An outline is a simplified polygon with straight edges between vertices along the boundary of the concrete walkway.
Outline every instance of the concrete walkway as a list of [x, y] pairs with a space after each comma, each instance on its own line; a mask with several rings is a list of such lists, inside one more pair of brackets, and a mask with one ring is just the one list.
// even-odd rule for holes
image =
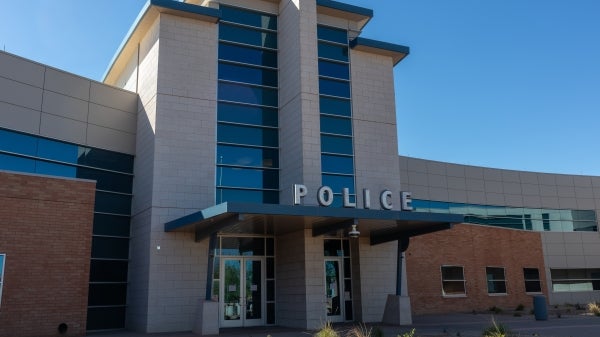
[[[399, 327], [376, 324], [368, 324], [374, 333], [377, 328], [383, 333], [383, 337], [401, 337], [405, 333], [415, 329], [415, 337], [440, 337], [444, 336], [477, 337], [481, 336], [484, 329], [492, 326], [492, 320], [502, 324], [516, 336], [561, 337], [600, 337], [600, 317], [585, 315], [564, 315], [560, 318], [550, 317], [544, 321], [536, 321], [533, 315], [525, 315], [521, 317], [516, 317], [508, 315], [472, 314], [450, 314], [448, 315], [431, 315], [414, 317], [414, 323], [410, 326]], [[219, 337], [313, 337], [314, 331], [269, 326], [271, 327], [236, 328], [221, 329]], [[147, 334], [121, 331], [90, 334], [89, 336], [103, 337], [199, 337], [191, 332], [171, 333], [157, 333]], [[348, 324], [334, 326], [340, 333], [341, 337], [345, 337], [346, 332], [353, 326]]]

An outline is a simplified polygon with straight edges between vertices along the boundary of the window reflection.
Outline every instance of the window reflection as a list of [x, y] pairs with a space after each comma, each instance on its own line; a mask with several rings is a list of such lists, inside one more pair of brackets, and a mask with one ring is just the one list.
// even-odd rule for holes
[[218, 87], [218, 96], [219, 100], [252, 104], [268, 106], [273, 107], [277, 107], [278, 103], [278, 97], [277, 90], [263, 87], [255, 87], [247, 85], [233, 83], [219, 82]]
[[277, 70], [263, 69], [254, 67], [244, 66], [220, 62], [218, 67], [219, 77], [221, 79], [245, 83], [277, 87]]
[[[542, 231], [568, 232], [575, 231], [597, 231], [598, 227], [596, 217], [596, 212], [592, 210], [561, 210], [494, 206], [478, 205], [422, 200], [413, 199], [412, 204], [415, 210], [423, 212], [465, 214], [465, 222], [470, 223], [503, 227], [523, 230]], [[579, 221], [575, 219], [588, 219]]]
[[247, 46], [243, 46], [227, 43], [219, 43], [219, 59], [223, 60], [227, 60], [255, 65], [267, 66], [270, 67], [277, 68], [278, 64], [277, 59], [277, 52]]
[[223, 121], [263, 126], [271, 126], [276, 127], [278, 124], [278, 118], [277, 109], [273, 108], [261, 107], [247, 105], [219, 102], [218, 105], [218, 120]]
[[276, 147], [278, 146], [278, 134], [276, 129], [270, 129], [254, 127], [234, 125], [219, 123], [217, 129], [217, 141], [236, 144], [241, 144]]
[[266, 167], [273, 168], [278, 166], [278, 150], [276, 149], [247, 147], [243, 146], [221, 145], [217, 145], [217, 164], [223, 164], [245, 166]]
[[219, 38], [222, 40], [247, 44], [262, 47], [266, 47], [276, 49], [277, 47], [277, 34], [275, 33], [267, 32], [259, 30], [245, 28], [222, 23], [219, 27]]
[[279, 172], [276, 170], [267, 170], [239, 168], [218, 166], [217, 169], [217, 182], [218, 186], [240, 187], [249, 188], [260, 188], [277, 189], [279, 184]]

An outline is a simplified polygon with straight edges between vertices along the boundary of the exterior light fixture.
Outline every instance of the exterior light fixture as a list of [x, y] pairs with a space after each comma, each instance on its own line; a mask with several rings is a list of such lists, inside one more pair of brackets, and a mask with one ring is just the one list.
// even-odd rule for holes
[[350, 238], [358, 238], [360, 234], [360, 232], [356, 229], [357, 225], [355, 224], [353, 224], [351, 229], [348, 234]]

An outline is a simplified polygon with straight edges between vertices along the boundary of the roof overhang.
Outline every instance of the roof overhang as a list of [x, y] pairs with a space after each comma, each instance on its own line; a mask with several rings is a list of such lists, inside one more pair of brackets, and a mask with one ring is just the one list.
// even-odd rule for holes
[[461, 223], [465, 220], [463, 215], [387, 210], [377, 210], [350, 208], [333, 208], [314, 206], [298, 206], [271, 204], [237, 203], [227, 202], [199, 211], [164, 224], [164, 232], [179, 231], [194, 232], [196, 236], [196, 242], [202, 240], [217, 232], [250, 233], [261, 224], [268, 223], [273, 225], [274, 234], [289, 232], [304, 229], [311, 229], [314, 237], [316, 236], [347, 229], [356, 224], [362, 236], [369, 236], [372, 245], [451, 228], [453, 224]]
[[109, 84], [114, 85], [125, 66], [135, 52], [138, 44], [144, 36], [158, 16], [162, 13], [191, 18], [215, 23], [219, 21], [221, 12], [217, 9], [170, 0], [148, 0], [140, 12], [112, 59], [103, 77], [103, 82]]
[[317, 13], [341, 18], [358, 23], [359, 30], [361, 30], [370, 20], [373, 16], [373, 10], [366, 8], [331, 0], [317, 0]]
[[394, 66], [407, 56], [410, 52], [410, 48], [406, 46], [384, 42], [360, 37], [358, 37], [350, 42], [350, 47], [355, 50], [362, 51], [375, 54], [383, 55], [392, 57]]

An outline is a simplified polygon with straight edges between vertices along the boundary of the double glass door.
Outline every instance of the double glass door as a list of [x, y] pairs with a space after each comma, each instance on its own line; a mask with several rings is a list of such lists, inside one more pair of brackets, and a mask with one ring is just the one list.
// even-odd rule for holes
[[264, 305], [265, 301], [264, 290], [264, 259], [255, 257], [233, 257], [233, 258], [222, 258], [220, 269], [223, 274], [223, 285], [220, 290], [220, 327], [238, 327], [260, 325], [264, 325]]

